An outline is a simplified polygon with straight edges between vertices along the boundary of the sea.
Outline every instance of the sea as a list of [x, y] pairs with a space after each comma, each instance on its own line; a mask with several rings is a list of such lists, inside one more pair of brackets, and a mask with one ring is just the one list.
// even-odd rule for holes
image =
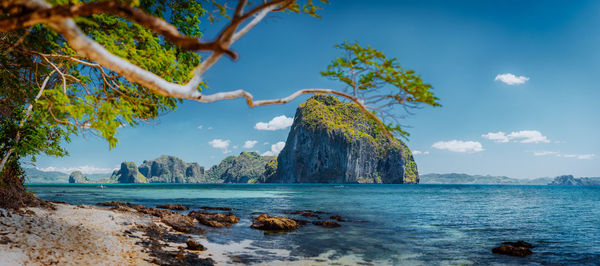
[[[160, 204], [182, 204], [193, 210], [205, 206], [234, 208], [233, 213], [242, 220], [230, 228], [208, 228], [206, 233], [198, 237], [218, 249], [222, 254], [220, 264], [305, 265], [490, 265], [600, 265], [600, 186], [579, 187], [571, 186], [483, 185], [388, 185], [346, 184], [342, 185], [320, 184], [109, 184], [102, 188], [95, 184], [29, 184], [28, 188], [44, 199], [66, 202], [72, 204], [93, 204], [109, 201], [121, 201], [153, 207]], [[339, 215], [345, 219], [338, 228], [326, 228], [310, 224], [288, 233], [267, 233], [250, 227], [253, 219], [263, 212], [271, 216], [285, 216], [309, 220], [316, 219], [285, 214], [297, 210], [321, 211], [323, 220], [333, 215]], [[495, 254], [490, 250], [506, 241], [523, 240], [533, 244], [533, 255], [522, 258]]]

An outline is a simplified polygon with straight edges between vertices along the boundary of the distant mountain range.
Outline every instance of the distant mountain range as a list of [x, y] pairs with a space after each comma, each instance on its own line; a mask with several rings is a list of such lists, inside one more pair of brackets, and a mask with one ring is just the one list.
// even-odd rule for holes
[[[555, 185], [578, 186], [600, 185], [600, 177], [588, 177], [576, 178], [571, 175], [564, 175], [553, 178], [547, 177], [528, 179], [521, 179], [511, 178], [504, 176], [478, 175], [472, 175], [456, 173], [440, 174], [433, 173], [420, 175], [420, 184], [486, 184], [509, 185]], [[205, 179], [197, 181], [212, 183], [248, 183], [261, 182], [265, 174], [260, 171], [265, 166], [267, 162], [272, 161], [275, 157], [262, 156], [252, 153], [243, 152], [238, 156], [230, 156], [226, 158], [219, 164], [214, 166], [204, 174]], [[42, 171], [35, 168], [24, 168], [27, 177], [25, 182], [32, 183], [69, 183], [69, 175], [61, 172], [53, 171]], [[113, 183], [118, 181], [110, 181], [111, 174], [105, 173], [103, 174], [85, 174], [85, 178], [86, 182], [93, 183], [101, 182], [106, 183]], [[71, 176], [75, 177], [81, 173], [74, 172]], [[85, 183], [80, 181], [78, 183]]]
[[265, 173], [270, 175], [275, 171], [276, 157], [270, 156], [262, 156], [255, 152], [242, 152], [237, 156], [229, 156], [225, 158], [218, 164], [205, 171], [205, 168], [193, 162], [188, 163], [174, 156], [165, 155], [152, 160], [145, 160], [139, 167], [133, 162], [122, 162], [120, 168], [109, 174], [85, 174], [79, 171], [74, 171], [69, 174], [53, 171], [42, 171], [35, 168], [25, 168], [26, 183], [261, 183], [266, 179]]
[[[42, 171], [38, 169], [34, 168], [23, 168], [26, 176], [26, 183], [68, 183], [69, 179], [69, 174], [61, 172], [55, 171]], [[96, 179], [107, 178], [112, 174], [108, 173], [101, 173], [99, 174], [86, 174], [87, 178]]]
[[564, 176], [559, 176], [554, 179], [549, 185], [559, 185], [580, 186], [600, 186], [600, 177], [587, 177], [575, 178], [574, 176], [570, 175], [562, 175]]
[[471, 175], [458, 173], [440, 174], [431, 173], [433, 174], [425, 174], [420, 176], [420, 183], [423, 184], [490, 184], [513, 185], [546, 185], [552, 182], [555, 178], [546, 177], [530, 179], [521, 179], [511, 178], [504, 176], [478, 175]]

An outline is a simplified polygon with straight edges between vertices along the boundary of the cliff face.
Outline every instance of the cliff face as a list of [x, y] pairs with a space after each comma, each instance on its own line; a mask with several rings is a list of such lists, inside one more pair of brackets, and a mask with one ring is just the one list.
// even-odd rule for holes
[[71, 173], [69, 177], [69, 183], [87, 183], [89, 182], [88, 178], [85, 177], [81, 171], [75, 171]]
[[395, 139], [388, 139], [374, 121], [361, 111], [355, 103], [342, 103], [335, 97], [324, 95], [315, 95], [310, 98], [297, 109], [293, 124], [287, 139], [285, 148], [280, 153], [277, 163], [277, 172], [269, 178], [266, 182], [297, 183], [418, 183], [419, 179], [416, 165], [409, 149], [402, 141]]
[[144, 161], [138, 168], [140, 173], [147, 177], [149, 183], [193, 183], [206, 182], [204, 168], [195, 163], [185, 163], [182, 159], [172, 156], [164, 155], [154, 160]]
[[207, 175], [216, 180], [221, 180], [226, 183], [251, 183], [264, 182], [266, 167], [269, 162], [274, 160], [275, 157], [269, 156], [262, 156], [255, 152], [241, 152], [239, 156], [230, 156], [222, 160], [221, 163], [210, 168]]
[[148, 182], [145, 176], [139, 172], [134, 162], [122, 162], [119, 170], [115, 170], [110, 178], [111, 180], [115, 180], [119, 183], [146, 183]]

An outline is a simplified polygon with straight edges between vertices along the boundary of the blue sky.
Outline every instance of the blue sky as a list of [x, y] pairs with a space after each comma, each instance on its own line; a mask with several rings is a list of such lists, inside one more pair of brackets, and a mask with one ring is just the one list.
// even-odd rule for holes
[[[337, 0], [326, 6], [320, 19], [297, 15], [278, 14], [268, 18], [233, 46], [241, 58], [235, 62], [225, 58], [205, 74], [211, 92], [239, 89], [249, 90], [258, 99], [283, 97], [298, 89], [309, 88], [341, 88], [339, 84], [322, 78], [319, 74], [338, 53], [332, 46], [347, 39], [382, 50], [388, 57], [397, 57], [404, 67], [417, 71], [425, 81], [432, 85], [443, 106], [438, 108], [426, 107], [404, 121], [411, 135], [407, 143], [414, 152], [420, 173], [460, 173], [503, 175], [519, 178], [573, 174], [577, 176], [600, 176], [600, 121], [597, 101], [600, 97], [600, 38], [596, 31], [600, 25], [600, 1], [363, 1]], [[209, 167], [227, 156], [246, 150], [277, 153], [282, 144], [271, 146], [285, 140], [290, 127], [277, 130], [255, 130], [257, 122], [266, 123], [279, 116], [293, 117], [296, 108], [307, 96], [285, 105], [249, 109], [241, 99], [209, 104], [186, 102], [175, 111], [162, 116], [159, 120], [133, 128], [121, 128], [118, 137], [121, 143], [110, 151], [106, 142], [96, 136], [76, 137], [66, 146], [72, 155], [64, 158], [39, 157], [37, 168], [67, 170], [80, 167], [89, 172], [108, 171], [124, 160], [138, 163], [167, 153]], [[271, 124], [259, 128], [283, 126], [290, 121], [281, 117]], [[257, 143], [250, 149], [241, 148], [249, 140]], [[207, 24], [208, 36], [212, 32]]]

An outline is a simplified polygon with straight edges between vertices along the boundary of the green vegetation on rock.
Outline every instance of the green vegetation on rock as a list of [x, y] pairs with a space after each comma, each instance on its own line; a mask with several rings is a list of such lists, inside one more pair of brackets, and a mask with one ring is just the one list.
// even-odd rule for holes
[[89, 182], [88, 178], [85, 177], [81, 171], [75, 171], [71, 173], [69, 177], [69, 183], [87, 183]]
[[[221, 163], [210, 168], [207, 175], [214, 179], [221, 180], [226, 183], [251, 183], [264, 182], [266, 178], [265, 175], [268, 169], [268, 173], [272, 174], [273, 170], [272, 168], [273, 164], [272, 162], [274, 157], [270, 156], [262, 156], [255, 152], [241, 152], [239, 156], [229, 156], [223, 160]], [[269, 167], [266, 166], [270, 163]]]
[[138, 167], [139, 172], [145, 176], [150, 183], [202, 183], [207, 182], [205, 178], [204, 167], [199, 166], [197, 163], [187, 163], [178, 157], [166, 155], [162, 155], [161, 157], [151, 160], [145, 161]]
[[386, 135], [384, 131], [373, 118], [364, 112], [354, 103], [345, 103], [332, 96], [326, 95], [314, 95], [298, 107], [291, 130], [284, 148], [278, 158], [277, 175], [268, 180], [275, 182], [308, 183], [312, 182], [325, 183], [418, 183], [418, 171], [410, 150], [402, 141]]
[[110, 178], [112, 180], [116, 180], [117, 183], [147, 183], [148, 181], [144, 175], [139, 172], [137, 167], [134, 162], [122, 162], [119, 170], [115, 170]]

